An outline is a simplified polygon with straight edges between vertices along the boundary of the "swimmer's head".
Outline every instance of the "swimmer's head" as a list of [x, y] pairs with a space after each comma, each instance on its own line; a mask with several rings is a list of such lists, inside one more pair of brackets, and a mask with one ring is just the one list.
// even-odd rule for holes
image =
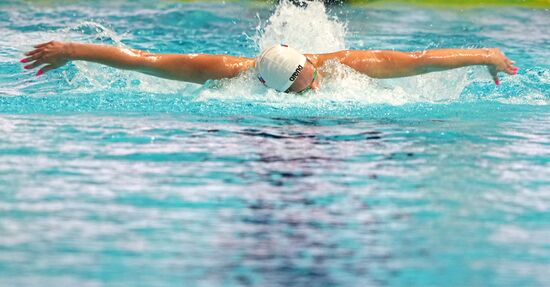
[[256, 68], [259, 80], [267, 86], [281, 92], [285, 92], [291, 87], [298, 77], [305, 69], [307, 58], [294, 49], [282, 44], [280, 45], [276, 45], [266, 49], [258, 56], [256, 63]]

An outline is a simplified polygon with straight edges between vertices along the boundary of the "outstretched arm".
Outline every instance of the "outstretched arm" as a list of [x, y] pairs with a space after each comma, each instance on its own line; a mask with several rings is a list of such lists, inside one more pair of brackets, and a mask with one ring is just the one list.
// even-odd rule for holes
[[38, 72], [37, 75], [60, 67], [73, 60], [81, 60], [99, 63], [121, 69], [133, 70], [164, 78], [197, 83], [201, 84], [210, 79], [232, 78], [245, 70], [254, 66], [254, 59], [229, 56], [225, 55], [191, 54], [154, 54], [138, 50], [105, 45], [88, 44], [52, 41], [47, 43], [36, 45], [34, 50], [26, 53], [27, 58], [21, 59], [22, 63], [33, 62], [24, 68], [31, 69], [44, 65]]
[[335, 58], [344, 64], [362, 73], [374, 78], [390, 78], [412, 76], [436, 71], [440, 71], [475, 65], [484, 65], [488, 67], [490, 73], [497, 85], [499, 82], [497, 72], [504, 72], [508, 74], [517, 74], [517, 68], [513, 66], [514, 62], [505, 57], [503, 53], [498, 49], [442, 49], [428, 50], [420, 52], [406, 52], [375, 50], [373, 51], [343, 51], [331, 54], [319, 55], [322, 58]]

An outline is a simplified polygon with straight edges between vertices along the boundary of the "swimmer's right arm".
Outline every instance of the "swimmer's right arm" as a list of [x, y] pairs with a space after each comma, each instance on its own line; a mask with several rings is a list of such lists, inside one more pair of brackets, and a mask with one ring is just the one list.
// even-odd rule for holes
[[210, 79], [218, 79], [235, 77], [240, 73], [254, 66], [255, 60], [251, 58], [237, 57], [225, 55], [191, 54], [154, 54], [138, 50], [105, 45], [53, 41], [34, 46], [35, 50], [25, 53], [26, 57], [20, 61], [24, 63], [31, 62], [24, 69], [32, 69], [45, 65], [36, 73], [38, 75], [60, 67], [73, 60], [80, 60], [98, 63], [121, 69], [132, 70], [164, 78], [197, 83], [201, 84]]

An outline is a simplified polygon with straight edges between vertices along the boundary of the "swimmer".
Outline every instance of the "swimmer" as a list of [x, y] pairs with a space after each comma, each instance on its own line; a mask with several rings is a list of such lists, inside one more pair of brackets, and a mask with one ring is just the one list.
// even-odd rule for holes
[[203, 84], [209, 80], [235, 77], [248, 69], [255, 69], [258, 80], [268, 87], [281, 92], [302, 94], [310, 90], [318, 90], [324, 73], [321, 68], [329, 61], [336, 61], [372, 78], [392, 78], [405, 77], [475, 65], [486, 66], [496, 85], [500, 84], [498, 73], [503, 72], [510, 75], [516, 75], [519, 69], [497, 48], [467, 49], [436, 49], [417, 52], [404, 52], [385, 50], [347, 50], [322, 54], [302, 54], [287, 45], [275, 45], [266, 49], [256, 58], [237, 57], [226, 55], [194, 54], [154, 54], [143, 51], [106, 45], [89, 44], [70, 42], [52, 41], [34, 46], [34, 50], [25, 53], [26, 57], [19, 61], [28, 64], [23, 68], [28, 69], [40, 68], [36, 76], [61, 67], [70, 61], [79, 60], [98, 63], [121, 69], [132, 70], [163, 78]]

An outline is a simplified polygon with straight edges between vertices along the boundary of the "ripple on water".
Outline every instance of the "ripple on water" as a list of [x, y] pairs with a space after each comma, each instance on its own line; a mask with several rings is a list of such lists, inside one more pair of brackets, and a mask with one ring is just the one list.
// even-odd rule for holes
[[[40, 3], [26, 4], [11, 1], [0, 5], [0, 90], [0, 286], [129, 286], [173, 286], [175, 281], [198, 286], [399, 286], [404, 285], [467, 286], [480, 284], [502, 286], [546, 286], [548, 263], [549, 181], [548, 49], [543, 49], [548, 34], [540, 33], [548, 22], [547, 11], [511, 8], [435, 9], [412, 7], [334, 7], [327, 9], [315, 2], [305, 11], [286, 5], [274, 7], [243, 3], [179, 3], [127, 2], [66, 4], [58, 7]], [[326, 82], [322, 91], [301, 97], [266, 91], [249, 72], [235, 79], [211, 82], [202, 87], [78, 62], [43, 77], [33, 77], [16, 62], [31, 43], [54, 39], [123, 45], [159, 52], [206, 52], [254, 56], [260, 47], [281, 41], [283, 36], [297, 49], [322, 52], [345, 48], [411, 50], [442, 47], [498, 46], [519, 63], [520, 75], [503, 78], [501, 86], [494, 86], [481, 67], [406, 79], [374, 81], [335, 64], [326, 67], [335, 73], [332, 83]]]

